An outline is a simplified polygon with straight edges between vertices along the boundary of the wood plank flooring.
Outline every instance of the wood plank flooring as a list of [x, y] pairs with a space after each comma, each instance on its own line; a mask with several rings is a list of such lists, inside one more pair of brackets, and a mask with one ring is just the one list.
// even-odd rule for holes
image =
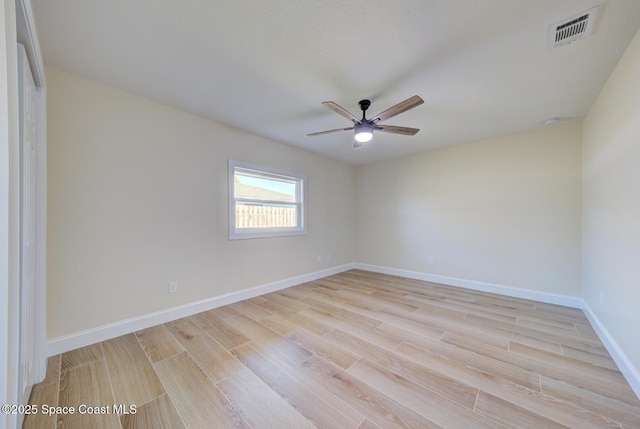
[[[75, 414], [27, 415], [24, 428], [174, 428], [327, 428], [331, 429], [442, 428], [640, 428], [640, 403], [580, 310], [418, 281], [354, 270], [216, 309], [49, 358], [47, 378], [33, 389], [31, 404], [75, 408]], [[79, 404], [111, 408], [107, 414], [80, 414]], [[113, 405], [135, 406], [136, 412], [127, 414]]]

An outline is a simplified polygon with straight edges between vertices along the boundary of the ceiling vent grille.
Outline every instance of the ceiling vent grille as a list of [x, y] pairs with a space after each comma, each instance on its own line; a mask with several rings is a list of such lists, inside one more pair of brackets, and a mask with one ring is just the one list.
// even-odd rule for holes
[[588, 36], [592, 33], [598, 9], [598, 5], [586, 11], [550, 26], [549, 31], [549, 44], [550, 48], [554, 48], [571, 43], [577, 40]]

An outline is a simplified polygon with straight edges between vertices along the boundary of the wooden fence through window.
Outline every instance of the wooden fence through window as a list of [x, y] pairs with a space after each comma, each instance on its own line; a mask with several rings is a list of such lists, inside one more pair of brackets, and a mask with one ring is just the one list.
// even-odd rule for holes
[[297, 222], [296, 209], [292, 207], [282, 207], [262, 205], [236, 205], [236, 228], [251, 228], [274, 227], [297, 227]]

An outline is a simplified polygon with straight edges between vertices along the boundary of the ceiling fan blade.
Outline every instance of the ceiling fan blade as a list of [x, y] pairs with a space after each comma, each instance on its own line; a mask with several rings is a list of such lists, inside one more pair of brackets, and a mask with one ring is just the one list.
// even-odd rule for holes
[[407, 135], [414, 135], [420, 131], [419, 129], [415, 128], [406, 127], [389, 125], [376, 125], [373, 129], [389, 133]]
[[424, 101], [420, 96], [415, 95], [385, 110], [377, 115], [372, 117], [370, 121], [375, 123], [381, 121], [391, 118], [397, 115], [420, 105], [424, 103]]
[[314, 136], [326, 134], [343, 131], [352, 130], [355, 128], [353, 127], [349, 127], [347, 128], [342, 128], [313, 133], [307, 134], [307, 136]]
[[353, 122], [355, 124], [360, 124], [361, 122], [362, 121], [348, 111], [332, 101], [326, 101], [322, 103], [324, 105], [333, 111], [346, 118]]

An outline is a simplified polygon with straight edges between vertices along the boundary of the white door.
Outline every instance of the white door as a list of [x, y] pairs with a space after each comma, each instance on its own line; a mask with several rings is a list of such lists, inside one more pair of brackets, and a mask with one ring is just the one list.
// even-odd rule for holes
[[27, 404], [34, 380], [35, 347], [36, 299], [35, 293], [36, 289], [36, 161], [37, 126], [36, 117], [36, 88], [23, 45], [18, 45], [20, 108], [20, 173], [21, 179], [20, 192], [20, 317], [18, 377], [18, 392], [20, 403]]

